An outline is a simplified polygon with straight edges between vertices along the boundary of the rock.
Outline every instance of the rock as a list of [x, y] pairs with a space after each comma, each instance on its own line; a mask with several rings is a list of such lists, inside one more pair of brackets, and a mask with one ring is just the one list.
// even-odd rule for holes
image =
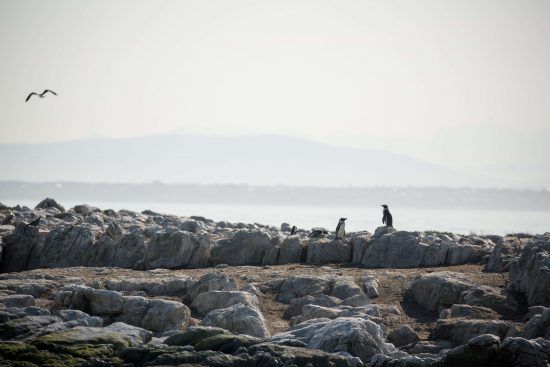
[[29, 335], [37, 332], [48, 325], [63, 322], [60, 318], [54, 316], [44, 315], [38, 316], [26, 316], [8, 321], [0, 325], [0, 339], [7, 340], [22, 336], [27, 334]]
[[220, 333], [201, 340], [194, 345], [195, 349], [199, 351], [204, 350], [211, 350], [220, 351], [226, 353], [233, 353], [240, 348], [247, 348], [253, 345], [258, 344], [263, 341], [262, 339], [248, 335], [242, 334], [236, 335], [228, 333]]
[[534, 339], [540, 337], [550, 340], [550, 308], [546, 308], [542, 313], [532, 316], [525, 326], [523, 333], [523, 336], [528, 339]]
[[64, 321], [70, 321], [84, 319], [88, 318], [91, 316], [86, 313], [82, 311], [78, 310], [56, 310], [54, 313], [55, 316], [59, 317]]
[[503, 294], [501, 290], [497, 288], [488, 286], [476, 286], [462, 294], [461, 299], [464, 303], [475, 306], [487, 307], [501, 314], [509, 317], [514, 315], [517, 313], [519, 306], [515, 303], [511, 305], [511, 299], [509, 300], [507, 296]]
[[75, 266], [87, 266], [92, 265], [95, 261], [95, 246], [97, 230], [93, 226], [87, 225], [80, 225], [76, 226], [63, 226], [57, 227], [49, 232], [40, 246], [37, 246], [33, 252], [33, 261], [29, 268], [68, 267]]
[[457, 318], [480, 319], [498, 319], [499, 315], [494, 311], [489, 308], [484, 307], [467, 305], [463, 304], [453, 304], [450, 309], [446, 309], [441, 311], [439, 318], [443, 319], [448, 318]]
[[486, 334], [484, 335], [480, 335], [467, 341], [467, 344], [458, 347], [447, 351], [444, 356], [441, 362], [441, 366], [490, 366], [494, 361], [499, 350], [499, 345], [500, 339], [494, 335]]
[[500, 349], [495, 363], [500, 366], [521, 366], [546, 367], [550, 361], [549, 354], [550, 344], [544, 345], [544, 341], [540, 340], [528, 340], [518, 337], [508, 337], [500, 345]]
[[9, 272], [18, 272], [28, 269], [28, 265], [31, 260], [31, 255], [34, 249], [42, 239], [40, 235], [37, 227], [29, 226], [23, 223], [18, 223], [15, 228], [15, 231], [6, 235], [2, 238], [2, 261], [0, 265], [0, 272], [4, 273]]
[[365, 306], [369, 304], [370, 304], [370, 299], [367, 295], [363, 294], [358, 294], [347, 298], [342, 301], [342, 305], [352, 306], [353, 307], [358, 307]]
[[334, 354], [330, 354], [320, 350], [316, 350], [276, 344], [272, 343], [259, 343], [248, 348], [248, 354], [261, 357], [257, 366], [275, 366], [282, 361], [288, 361], [289, 365], [303, 366], [328, 367], [349, 367], [349, 363], [345, 357]]
[[0, 299], [0, 303], [4, 304], [7, 307], [23, 307], [34, 306], [35, 304], [35, 299], [34, 297], [30, 295], [26, 295], [16, 294], [17, 295], [13, 295], [2, 297]]
[[366, 249], [370, 244], [372, 238], [371, 233], [365, 232], [363, 233], [355, 234], [351, 235], [350, 241], [353, 249], [352, 258], [352, 264], [361, 264]]
[[212, 310], [201, 320], [201, 325], [208, 326], [220, 327], [235, 333], [245, 334], [261, 338], [265, 338], [269, 336], [269, 332], [262, 314], [257, 308], [241, 304], [237, 304], [227, 308]]
[[235, 266], [238, 265], [268, 265], [277, 263], [277, 257], [281, 241], [281, 238], [277, 236], [272, 237], [269, 233], [261, 230], [248, 231], [240, 230], [234, 234], [231, 238], [218, 241], [212, 248], [211, 253], [211, 258], [212, 263], [217, 264], [223, 263]]
[[291, 327], [289, 331], [271, 337], [273, 341], [289, 339], [294, 338], [306, 344], [307, 348], [323, 350], [330, 353], [344, 351], [365, 361], [369, 360], [371, 356], [378, 353], [391, 354], [397, 351], [392, 344], [385, 343], [382, 328], [372, 321], [358, 318], [344, 318], [346, 317], [332, 320], [320, 319], [314, 319]]
[[445, 235], [422, 234], [418, 232], [396, 231], [387, 227], [378, 227], [363, 255], [362, 265], [371, 268], [389, 267], [394, 268], [407, 268], [452, 265], [471, 263], [480, 263], [491, 251], [493, 246], [492, 242], [481, 240], [474, 244], [468, 241], [458, 242]]
[[303, 297], [295, 298], [290, 299], [290, 303], [289, 307], [285, 310], [284, 317], [289, 318], [301, 315], [302, 313], [303, 306], [310, 304], [328, 307], [332, 307], [341, 303], [337, 298], [329, 296], [322, 294], [314, 296], [308, 295]]
[[122, 228], [118, 223], [113, 221], [108, 224], [106, 230], [105, 229], [105, 234], [111, 238], [111, 239], [116, 240], [120, 239], [123, 235], [124, 233]]
[[[310, 304], [303, 306], [301, 315], [294, 317], [290, 320], [290, 325], [295, 325], [314, 319], [333, 319], [345, 317], [361, 318], [369, 320], [375, 320], [376, 317], [380, 316], [380, 311], [377, 305], [371, 305], [368, 307], [352, 307], [346, 306], [326, 307]], [[379, 322], [382, 320], [378, 319], [375, 321]]]
[[46, 287], [40, 284], [30, 283], [26, 284], [23, 284], [12, 289], [16, 293], [26, 295], [30, 295], [34, 297], [34, 298], [38, 298], [42, 296], [47, 290]]
[[143, 292], [150, 296], [182, 296], [186, 295], [189, 282], [190, 282], [189, 278], [178, 276], [173, 277], [167, 276], [168, 277], [156, 278], [118, 278], [110, 279], [105, 282], [105, 288], [121, 292]]
[[165, 233], [155, 233], [151, 238], [145, 252], [144, 265], [146, 269], [165, 268], [198, 267], [203, 267], [208, 263], [211, 249], [211, 245], [208, 236], [197, 236], [189, 232], [167, 232]]
[[530, 306], [541, 305], [548, 307], [550, 306], [550, 236], [546, 235], [532, 241], [526, 245], [522, 251], [519, 259], [510, 264], [509, 280], [510, 280], [509, 288], [513, 291], [522, 294], [526, 297], [527, 301]]
[[351, 243], [346, 240], [330, 240], [325, 238], [319, 239], [311, 240], [308, 246], [306, 262], [310, 264], [344, 263], [349, 263], [352, 259], [352, 248]]
[[332, 286], [332, 290], [331, 295], [340, 299], [343, 300], [350, 297], [364, 294], [360, 287], [356, 284], [352, 278], [336, 278]]
[[486, 268], [487, 272], [500, 272], [507, 271], [511, 261], [519, 258], [521, 250], [525, 245], [527, 241], [516, 238], [518, 237], [507, 236], [496, 242], [496, 244], [491, 252]]
[[229, 278], [227, 274], [219, 272], [212, 272], [204, 275], [195, 283], [190, 286], [188, 292], [187, 296], [190, 300], [194, 300], [198, 295], [204, 292], [213, 291], [234, 291], [238, 290], [236, 284], [233, 280]]
[[181, 346], [190, 345], [194, 345], [204, 339], [220, 334], [231, 334], [228, 330], [216, 327], [202, 326], [191, 326], [184, 331], [180, 331], [168, 337], [164, 342], [165, 344], [170, 345], [177, 345]]
[[430, 273], [422, 275], [413, 280], [410, 287], [407, 291], [407, 297], [411, 297], [424, 308], [429, 311], [436, 312], [443, 308], [447, 308], [456, 303], [460, 303], [462, 292], [467, 291], [472, 285], [461, 273], [445, 272]]
[[86, 216], [91, 214], [94, 210], [95, 209], [86, 204], [81, 204], [83, 205], [78, 205], [74, 206], [73, 210], [74, 212], [83, 216]]
[[151, 333], [145, 330], [120, 323], [114, 323], [105, 328], [95, 327], [76, 327], [47, 335], [42, 336], [38, 340], [43, 343], [63, 345], [84, 344], [109, 344], [114, 346], [118, 350], [129, 347], [141, 345], [151, 340]]
[[261, 293], [260, 292], [253, 284], [249, 283], [248, 283], [241, 287], [241, 289], [242, 291], [250, 293], [256, 296], [257, 296]]
[[148, 301], [148, 308], [139, 326], [145, 329], [155, 331], [177, 330], [187, 325], [190, 317], [190, 312], [188, 308], [180, 302], [158, 299], [153, 299]]
[[200, 313], [205, 314], [213, 310], [218, 309], [225, 308], [239, 303], [245, 305], [256, 308], [260, 305], [259, 304], [257, 297], [251, 293], [239, 291], [211, 291], [207, 292], [204, 292], [200, 294], [193, 300], [192, 307]]
[[452, 341], [458, 344], [461, 344], [465, 343], [472, 338], [482, 334], [490, 334], [495, 335], [502, 339], [508, 336], [514, 336], [517, 332], [516, 328], [510, 322], [495, 320], [476, 320], [454, 319], [447, 319], [443, 320], [439, 320], [436, 322], [434, 330], [430, 333], [430, 339], [443, 339]]
[[56, 202], [56, 200], [49, 198], [44, 198], [40, 203], [35, 206], [35, 209], [46, 209], [55, 208], [61, 212], [65, 212], [65, 208]]
[[289, 236], [284, 239], [281, 245], [277, 262], [279, 264], [299, 263], [305, 261], [306, 254], [307, 248], [307, 242], [295, 235], [293, 236]]
[[277, 302], [290, 303], [291, 299], [303, 297], [308, 295], [315, 296], [323, 294], [327, 292], [330, 284], [329, 280], [323, 278], [303, 276], [290, 276], [281, 283], [277, 289], [279, 293], [276, 298]]
[[378, 289], [378, 282], [376, 278], [374, 276], [366, 274], [362, 278], [365, 290], [366, 295], [371, 298], [376, 298], [379, 296]]
[[416, 332], [408, 325], [404, 325], [399, 328], [395, 330], [388, 334], [388, 341], [395, 345], [395, 346], [400, 347], [409, 344], [414, 343], [420, 340], [420, 338]]

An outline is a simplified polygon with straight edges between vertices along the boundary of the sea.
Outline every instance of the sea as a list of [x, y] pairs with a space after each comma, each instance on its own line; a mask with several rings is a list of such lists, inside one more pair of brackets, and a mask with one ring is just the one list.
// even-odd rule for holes
[[[217, 221], [269, 224], [279, 228], [283, 222], [308, 230], [314, 227], [322, 227], [334, 231], [339, 218], [346, 217], [346, 232], [366, 230], [372, 232], [382, 224], [382, 207], [336, 206], [280, 205], [261, 205], [235, 204], [143, 202], [87, 202], [85, 203], [103, 209], [124, 209], [140, 212], [146, 209], [161, 213], [183, 216], [202, 216]], [[404, 208], [390, 207], [393, 218], [393, 224], [396, 229], [410, 231], [444, 231], [462, 234], [495, 235], [503, 235], [513, 233], [541, 234], [550, 231], [550, 211], [490, 210]], [[11, 206], [19, 204], [34, 207], [37, 202], [9, 200], [1, 200], [5, 204]], [[64, 201], [60, 203], [68, 208], [83, 202], [70, 202]]]

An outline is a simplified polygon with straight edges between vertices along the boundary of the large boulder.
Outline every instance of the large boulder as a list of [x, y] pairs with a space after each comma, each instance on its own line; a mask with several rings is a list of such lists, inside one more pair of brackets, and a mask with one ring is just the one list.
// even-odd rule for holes
[[262, 230], [256, 230], [252, 231], [240, 230], [233, 235], [230, 239], [224, 239], [219, 241], [212, 247], [211, 254], [211, 262], [214, 264], [226, 264], [235, 266], [240, 265], [267, 265], [276, 264], [281, 240], [280, 236], [273, 236]]
[[175, 232], [155, 233], [151, 238], [145, 252], [144, 263], [145, 269], [166, 268], [197, 267], [203, 267], [208, 263], [211, 249], [211, 244], [207, 235], [196, 235], [187, 231], [179, 232]]
[[508, 337], [500, 345], [499, 353], [496, 362], [496, 366], [516, 366], [520, 367], [524, 366], [537, 367], [547, 367], [550, 362], [550, 342], [541, 339], [535, 340], [529, 340], [519, 337]]
[[278, 291], [277, 301], [284, 303], [289, 303], [293, 299], [310, 295], [315, 296], [327, 293], [330, 285], [330, 280], [325, 278], [306, 276], [291, 276], [284, 279], [284, 281], [274, 290]]
[[284, 239], [281, 245], [277, 262], [279, 264], [299, 263], [304, 261], [307, 248], [307, 242], [298, 236], [294, 235], [293, 236], [289, 236]]
[[65, 208], [59, 204], [54, 199], [50, 198], [45, 198], [39, 203], [35, 206], [35, 209], [47, 209], [54, 208], [60, 211], [60, 212], [64, 212]]
[[485, 257], [491, 252], [493, 244], [490, 240], [464, 238], [459, 241], [445, 234], [412, 232], [391, 230], [387, 227], [379, 227], [374, 234], [365, 251], [361, 262], [363, 266], [374, 268], [388, 267], [395, 268], [403, 268], [426, 267], [472, 263], [481, 263]]
[[419, 335], [408, 325], [404, 325], [399, 328], [389, 333], [387, 338], [389, 342], [390, 342], [396, 346], [399, 347], [419, 341], [420, 339]]
[[307, 348], [323, 350], [330, 353], [339, 352], [346, 352], [359, 358], [364, 361], [368, 361], [370, 357], [377, 353], [390, 354], [397, 352], [396, 348], [391, 344], [385, 342], [382, 328], [377, 324], [372, 321], [359, 318], [342, 317], [331, 320], [323, 319], [313, 319], [303, 323], [291, 327], [289, 331], [273, 336], [272, 339], [274, 342], [295, 339], [306, 344]]
[[527, 240], [511, 236], [507, 236], [496, 242], [496, 244], [491, 252], [486, 268], [487, 272], [500, 272], [507, 271], [512, 260], [519, 258], [521, 251], [525, 245]]
[[447, 308], [456, 303], [461, 303], [462, 293], [470, 289], [473, 285], [462, 274], [458, 273], [444, 271], [444, 272], [431, 273], [422, 275], [413, 280], [410, 287], [407, 291], [407, 296], [410, 297], [428, 311], [437, 312], [444, 308]]
[[201, 321], [201, 325], [219, 327], [230, 331], [236, 333], [249, 335], [261, 338], [265, 338], [269, 336], [269, 332], [267, 328], [265, 320], [261, 312], [256, 307], [252, 307], [242, 304], [237, 304], [226, 308], [213, 310], [207, 314]]
[[121, 350], [125, 348], [138, 346], [151, 341], [152, 333], [146, 330], [142, 329], [122, 323], [115, 323], [105, 327], [76, 327], [58, 332], [42, 336], [38, 340], [43, 343], [62, 345], [85, 344], [109, 344], [114, 346], [117, 350]]
[[206, 314], [212, 310], [224, 308], [237, 304], [241, 304], [257, 308], [259, 304], [257, 297], [255, 295], [248, 292], [238, 291], [210, 291], [201, 293], [193, 300], [192, 307], [201, 314]]
[[4, 305], [6, 307], [23, 307], [34, 306], [35, 304], [35, 299], [32, 295], [14, 294], [16, 295], [12, 295], [6, 296], [4, 297], [0, 296], [0, 303]]
[[54, 304], [54, 309], [70, 308], [79, 310], [93, 314], [118, 314], [123, 312], [123, 297], [121, 293], [114, 291], [104, 290], [83, 286], [68, 286], [61, 289], [56, 296]]
[[439, 320], [436, 322], [434, 330], [430, 333], [430, 339], [443, 339], [452, 341], [458, 344], [462, 344], [465, 343], [472, 338], [482, 334], [488, 334], [495, 335], [502, 339], [509, 336], [513, 336], [518, 332], [515, 326], [509, 322], [497, 320], [476, 320], [454, 319], [447, 319], [443, 320]]
[[38, 246], [43, 237], [39, 232], [38, 228], [33, 226], [29, 226], [23, 223], [18, 223], [13, 232], [6, 235], [2, 238], [2, 261], [0, 265], [0, 272], [17, 272], [29, 269], [29, 264], [32, 260], [32, 255], [34, 248]]
[[107, 229], [106, 235], [96, 242], [96, 246], [97, 250], [95, 258], [90, 263], [99, 266], [106, 266], [127, 268], [140, 269], [144, 268], [143, 260], [147, 246], [143, 235], [136, 232], [123, 235], [115, 235], [113, 234], [109, 235], [112, 222]]
[[325, 238], [320, 239], [313, 239], [309, 244], [307, 250], [307, 257], [306, 262], [312, 264], [342, 263], [348, 263], [352, 261], [352, 244], [346, 239], [341, 240], [337, 239], [332, 240]]
[[440, 319], [451, 318], [457, 318], [480, 319], [499, 319], [499, 316], [496, 312], [489, 308], [479, 306], [475, 306], [464, 304], [454, 304], [448, 309], [442, 310], [439, 316]]
[[200, 294], [204, 292], [215, 291], [234, 291], [238, 290], [236, 284], [234, 280], [229, 278], [227, 274], [220, 272], [212, 272], [204, 275], [200, 278], [194, 283], [190, 285], [188, 290], [187, 295], [188, 300], [192, 301]]
[[510, 265], [509, 279], [510, 281], [509, 288], [513, 291], [524, 295], [529, 305], [542, 305], [548, 307], [550, 306], [550, 236], [546, 235], [534, 240], [525, 246], [519, 259], [514, 261]]
[[150, 299], [148, 303], [144, 317], [138, 325], [142, 328], [153, 331], [161, 331], [176, 330], [180, 329], [188, 324], [190, 317], [190, 311], [184, 304], [174, 301], [159, 299]]
[[545, 308], [542, 312], [531, 317], [525, 326], [523, 333], [523, 336], [528, 339], [534, 339], [540, 337], [550, 340], [550, 308]]

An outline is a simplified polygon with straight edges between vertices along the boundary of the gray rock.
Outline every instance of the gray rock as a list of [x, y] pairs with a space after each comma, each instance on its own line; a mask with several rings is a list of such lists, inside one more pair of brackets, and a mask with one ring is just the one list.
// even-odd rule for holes
[[91, 316], [86, 313], [82, 311], [78, 310], [56, 310], [54, 313], [55, 316], [59, 317], [64, 321], [70, 321], [84, 319], [88, 318]]
[[212, 272], [204, 275], [195, 283], [190, 286], [188, 291], [187, 296], [191, 301], [195, 299], [198, 295], [204, 292], [213, 291], [234, 291], [238, 290], [236, 284], [233, 280], [229, 278], [227, 274], [220, 272]]
[[369, 298], [376, 298], [379, 296], [378, 289], [378, 282], [377, 280], [374, 276], [367, 274], [362, 277], [365, 292]]
[[496, 242], [496, 244], [491, 252], [486, 268], [487, 272], [500, 272], [507, 271], [511, 261], [519, 258], [521, 252], [527, 241], [517, 238], [518, 237], [507, 236]]
[[328, 291], [330, 283], [328, 279], [318, 277], [300, 276], [290, 276], [283, 281], [276, 290], [280, 293], [276, 297], [277, 302], [288, 303], [294, 298], [298, 298], [310, 295], [313, 296], [324, 294]]
[[494, 311], [489, 308], [477, 306], [473, 306], [464, 304], [454, 304], [448, 309], [442, 310], [440, 314], [439, 318], [443, 319], [448, 318], [457, 318], [480, 319], [498, 319], [499, 315]]
[[32, 257], [31, 255], [35, 247], [43, 240], [43, 236], [39, 234], [39, 231], [37, 227], [29, 226], [23, 223], [18, 223], [13, 233], [9, 233], [2, 238], [2, 261], [0, 265], [0, 272], [4, 273], [9, 272], [18, 272], [28, 269], [28, 265]]
[[205, 314], [216, 309], [226, 308], [237, 304], [241, 304], [256, 308], [260, 305], [256, 296], [250, 293], [241, 291], [210, 291], [201, 293], [194, 299], [191, 306], [201, 314]]
[[339, 240], [331, 240], [324, 238], [311, 240], [307, 248], [307, 257], [306, 262], [310, 264], [344, 263], [349, 263], [352, 259], [352, 245], [347, 239]]
[[166, 233], [156, 233], [151, 238], [145, 252], [144, 264], [146, 269], [163, 268], [198, 267], [204, 267], [208, 262], [211, 249], [211, 245], [208, 236], [197, 236], [189, 232], [168, 232]]
[[208, 313], [201, 321], [201, 325], [219, 327], [230, 331], [234, 333], [244, 334], [262, 338], [268, 338], [269, 334], [263, 315], [257, 308], [248, 306], [241, 304], [237, 304], [227, 308], [214, 310]]
[[307, 248], [307, 241], [299, 239], [299, 236], [293, 235], [285, 238], [282, 243], [280, 249], [277, 263], [280, 264], [299, 263], [304, 261]]
[[426, 310], [436, 312], [443, 308], [447, 308], [456, 303], [460, 303], [462, 292], [469, 290], [472, 285], [461, 273], [445, 272], [430, 273], [422, 275], [413, 280], [410, 287], [407, 292], [407, 296], [412, 298]]
[[363, 294], [358, 294], [347, 298], [342, 301], [342, 305], [352, 306], [353, 307], [358, 307], [365, 306], [369, 304], [370, 304], [370, 299], [367, 295]]
[[458, 344], [462, 344], [475, 337], [482, 334], [491, 334], [503, 339], [508, 336], [514, 336], [518, 332], [514, 325], [509, 322], [497, 320], [475, 320], [453, 319], [447, 319], [443, 320], [439, 320], [436, 322], [434, 330], [430, 333], [430, 339], [443, 339], [452, 341]]
[[235, 266], [238, 265], [267, 265], [276, 264], [281, 240], [280, 236], [272, 236], [267, 232], [260, 230], [248, 231], [244, 230], [240, 230], [229, 239], [220, 240], [212, 247], [210, 260], [215, 264], [223, 263]]
[[331, 295], [340, 299], [343, 300], [350, 297], [364, 294], [361, 288], [356, 284], [352, 278], [345, 278], [341, 277], [335, 279], [332, 285], [332, 290]]
[[510, 284], [509, 286], [511, 290], [522, 294], [526, 297], [528, 304], [532, 306], [537, 305], [550, 306], [550, 236], [542, 236], [526, 245], [522, 251], [519, 259], [511, 263], [509, 275]]
[[158, 331], [177, 330], [186, 326], [190, 318], [190, 312], [188, 308], [180, 302], [158, 299], [149, 300], [148, 307], [142, 320], [139, 326], [147, 330]]
[[314, 319], [294, 326], [287, 332], [276, 335], [272, 337], [273, 341], [281, 340], [296, 339], [306, 344], [307, 348], [323, 350], [330, 353], [343, 351], [360, 358], [361, 360], [366, 361], [372, 356], [378, 353], [389, 354], [397, 352], [396, 348], [391, 344], [385, 343], [382, 328], [375, 323], [369, 320], [357, 318], [344, 318], [346, 317], [332, 320], [320, 319]]
[[540, 337], [550, 340], [550, 308], [546, 308], [542, 313], [532, 316], [525, 326], [523, 333], [523, 336], [528, 339], [534, 339]]
[[290, 303], [289, 307], [285, 310], [284, 317], [289, 318], [301, 315], [303, 306], [309, 304], [322, 306], [327, 307], [332, 307], [337, 305], [341, 303], [339, 299], [323, 294], [314, 296], [308, 295], [303, 297], [295, 298], [290, 299]]
[[44, 209], [55, 208], [61, 212], [65, 212], [65, 208], [59, 204], [54, 199], [50, 198], [44, 198], [40, 203], [36, 205], [35, 209]]
[[497, 365], [506, 366], [519, 366], [542, 367], [547, 367], [550, 360], [549, 352], [550, 348], [550, 344], [545, 344], [543, 340], [528, 340], [518, 337], [508, 337], [500, 344], [500, 348], [497, 359]]
[[399, 328], [393, 331], [388, 334], [388, 341], [395, 345], [395, 346], [400, 347], [409, 344], [414, 343], [420, 340], [420, 338], [416, 332], [408, 325], [404, 325]]
[[16, 295], [12, 295], [1, 297], [0, 298], [0, 303], [4, 304], [7, 307], [18, 307], [22, 308], [23, 307], [34, 306], [35, 304], [35, 299], [33, 296], [29, 295], [15, 294]]

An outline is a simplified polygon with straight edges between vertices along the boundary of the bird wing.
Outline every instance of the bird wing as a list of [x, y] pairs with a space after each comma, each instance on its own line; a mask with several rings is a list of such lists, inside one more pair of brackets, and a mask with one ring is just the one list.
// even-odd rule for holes
[[43, 95], [47, 93], [48, 92], [49, 92], [57, 96], [57, 94], [51, 90], [46, 89], [42, 94]]
[[35, 95], [39, 95], [37, 93], [33, 92], [29, 94], [25, 101], [25, 102], [29, 102], [28, 101], [31, 97], [31, 96]]

